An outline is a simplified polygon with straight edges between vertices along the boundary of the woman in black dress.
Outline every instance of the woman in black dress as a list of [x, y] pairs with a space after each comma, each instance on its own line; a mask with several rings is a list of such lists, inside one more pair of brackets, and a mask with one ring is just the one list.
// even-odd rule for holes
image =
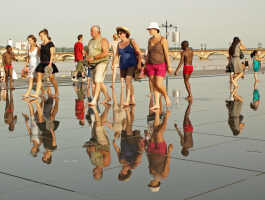
[[39, 96], [40, 90], [42, 86], [42, 80], [44, 73], [48, 74], [50, 82], [53, 84], [55, 92], [55, 97], [59, 96], [58, 89], [58, 85], [56, 80], [54, 74], [59, 72], [56, 66], [53, 62], [55, 58], [55, 47], [50, 37], [47, 29], [43, 29], [43, 30], [39, 32], [40, 40], [41, 38], [42, 42], [40, 50], [40, 64], [38, 65], [36, 69], [37, 75], [37, 86], [36, 93], [31, 97], [38, 98]]

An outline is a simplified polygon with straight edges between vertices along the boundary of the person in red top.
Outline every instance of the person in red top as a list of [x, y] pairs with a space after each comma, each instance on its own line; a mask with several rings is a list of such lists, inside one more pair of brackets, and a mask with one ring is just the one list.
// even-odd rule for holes
[[75, 43], [74, 48], [75, 62], [77, 62], [76, 69], [73, 76], [73, 80], [76, 80], [77, 78], [78, 73], [81, 72], [83, 80], [85, 80], [85, 71], [83, 57], [85, 53], [83, 43], [82, 44], [83, 39], [83, 35], [82, 34], [78, 35], [78, 41]]

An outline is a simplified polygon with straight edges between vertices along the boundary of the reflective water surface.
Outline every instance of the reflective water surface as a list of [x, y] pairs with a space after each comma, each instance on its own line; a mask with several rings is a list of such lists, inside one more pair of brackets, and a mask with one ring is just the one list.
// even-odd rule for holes
[[[244, 101], [226, 101], [229, 93], [228, 77], [224, 76], [205, 78], [195, 78], [191, 80], [194, 97], [193, 103], [187, 101], [182, 97], [186, 96], [183, 80], [170, 80], [169, 94], [173, 103], [169, 110], [163, 109], [153, 112], [148, 111], [153, 102], [148, 96], [148, 82], [134, 82], [137, 105], [125, 108], [120, 105], [120, 87], [118, 83], [112, 94], [113, 101], [111, 105], [101, 105], [91, 108], [87, 106], [86, 86], [78, 84], [74, 86], [60, 86], [60, 98], [53, 98], [48, 88], [44, 97], [37, 100], [22, 100], [20, 95], [26, 92], [22, 89], [11, 91], [1, 90], [0, 143], [1, 147], [0, 182], [0, 199], [135, 199], [261, 199], [265, 194], [264, 190], [265, 180], [265, 137], [264, 129], [265, 111], [263, 100], [265, 75], [259, 74], [260, 82], [254, 85], [253, 74], [248, 74], [240, 83], [239, 94]], [[176, 90], [181, 95], [176, 96]]]

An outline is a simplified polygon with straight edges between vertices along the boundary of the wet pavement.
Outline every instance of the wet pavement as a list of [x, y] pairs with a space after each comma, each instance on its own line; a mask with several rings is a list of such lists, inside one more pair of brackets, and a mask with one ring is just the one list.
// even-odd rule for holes
[[[265, 75], [259, 74], [260, 80], [257, 86], [261, 97], [259, 108], [255, 111], [249, 107], [253, 97], [254, 80], [252, 74], [248, 74], [240, 83], [239, 95], [243, 97], [243, 103], [234, 102], [229, 104], [225, 102], [228, 95], [228, 77], [224, 76], [197, 78], [191, 80], [194, 99], [192, 103], [187, 102], [184, 98], [186, 94], [182, 79], [170, 80], [169, 93], [173, 104], [168, 111], [149, 113], [149, 107], [148, 86], [147, 82], [134, 82], [137, 106], [123, 109], [115, 105], [105, 106], [101, 105], [97, 108], [90, 109], [86, 106], [87, 100], [85, 100], [85, 113], [83, 114], [82, 101], [77, 101], [83, 97], [82, 86], [73, 87], [70, 82], [60, 85], [60, 99], [45, 98], [38, 101], [22, 101], [20, 96], [26, 91], [21, 87], [12, 93], [14, 104], [14, 109], [9, 97], [9, 106], [6, 107], [6, 101], [1, 98], [0, 135], [1, 156], [0, 173], [0, 199], [74, 199], [78, 200], [89, 199], [193, 199], [261, 199], [265, 194], [264, 188], [265, 184], [265, 110], [263, 102]], [[16, 116], [17, 120], [14, 131], [8, 131], [14, 127], [8, 125], [9, 121], [15, 122]], [[120, 94], [118, 83], [114, 93], [119, 101]], [[180, 97], [173, 97], [174, 91], [179, 91]], [[27, 123], [22, 113], [26, 114], [29, 118]], [[237, 113], [239, 117], [231, 117], [231, 113]], [[178, 126], [178, 132], [173, 124]], [[238, 129], [241, 122], [242, 128]]]

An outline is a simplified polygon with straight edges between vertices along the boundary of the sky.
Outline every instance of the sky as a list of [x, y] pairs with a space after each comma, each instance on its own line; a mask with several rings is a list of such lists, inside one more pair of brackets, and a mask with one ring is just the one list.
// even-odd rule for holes
[[[121, 25], [129, 28], [132, 36], [137, 42], [141, 48], [146, 48], [147, 42], [149, 36], [146, 28], [150, 22], [154, 21], [161, 24], [168, 20], [168, 22], [174, 25], [179, 25], [181, 40], [188, 40], [193, 48], [200, 48], [201, 43], [206, 43], [208, 48], [227, 48], [234, 36], [239, 36], [240, 38], [247, 47], [255, 48], [260, 41], [265, 48], [265, 0], [151, 0], [93, 0], [72, 0], [68, 1], [62, 0], [14, 0], [10, 1], [1, 1], [0, 24], [0, 45], [6, 45], [9, 37], [16, 41], [24, 40], [30, 34], [34, 34], [37, 36], [39, 31], [44, 28], [48, 29], [53, 40], [57, 47], [72, 47], [78, 34], [84, 34], [84, 44], [90, 39], [90, 29], [91, 25], [96, 24], [100, 25], [102, 29], [102, 35], [111, 41], [116, 27]], [[163, 28], [162, 34], [166, 34]], [[173, 40], [169, 37], [169, 41]]]

